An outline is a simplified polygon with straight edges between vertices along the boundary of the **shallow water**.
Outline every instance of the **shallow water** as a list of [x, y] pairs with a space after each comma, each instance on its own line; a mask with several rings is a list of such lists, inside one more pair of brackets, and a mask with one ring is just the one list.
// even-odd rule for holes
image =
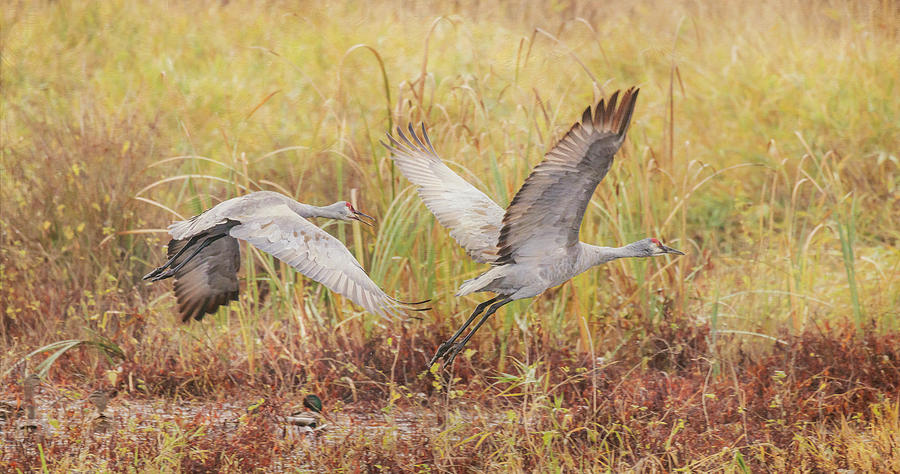
[[[104, 419], [99, 418], [95, 408], [79, 394], [62, 390], [45, 390], [36, 397], [38, 430], [23, 430], [24, 416], [0, 422], [0, 444], [17, 445], [19, 454], [36, 455], [37, 440], [46, 446], [56, 444], [79, 443], [89, 452], [113, 437], [132, 445], [148, 440], [155, 446], [157, 437], [189, 436], [201, 430], [210, 438], [231, 439], [249, 420], [248, 408], [259, 402], [259, 398], [225, 402], [173, 401], [169, 399], [148, 399], [120, 396], [111, 400]], [[368, 406], [342, 406], [339, 411], [329, 411], [326, 401], [325, 417], [320, 417], [317, 428], [294, 426], [286, 420], [292, 405], [284, 404], [279, 412], [262, 410], [278, 431], [280, 453], [270, 468], [277, 470], [314, 469], [305, 465], [305, 454], [321, 444], [335, 446], [357, 437], [369, 439], [402, 438], [409, 442], [424, 441], [440, 431], [437, 417], [431, 409], [413, 411], [394, 409], [388, 414]], [[0, 460], [9, 462], [13, 450], [3, 449]]]

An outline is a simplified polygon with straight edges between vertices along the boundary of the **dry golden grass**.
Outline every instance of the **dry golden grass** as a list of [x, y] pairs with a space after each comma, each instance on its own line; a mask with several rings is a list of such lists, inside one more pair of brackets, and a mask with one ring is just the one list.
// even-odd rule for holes
[[[42, 442], [4, 429], [3, 469], [94, 470], [245, 470], [278, 467], [420, 470], [775, 470], [898, 470], [898, 330], [900, 326], [900, 212], [898, 4], [894, 1], [845, 3], [785, 1], [756, 4], [677, 2], [402, 3], [393, 1], [299, 4], [276, 2], [7, 2], [2, 9], [2, 147], [0, 151], [0, 382], [13, 400], [25, 367], [44, 370], [45, 384], [58, 403], [44, 409], [64, 426]], [[440, 154], [502, 205], [508, 202], [534, 165], [585, 107], [611, 91], [635, 85], [642, 89], [629, 139], [589, 207], [581, 233], [584, 241], [616, 246], [651, 235], [689, 253], [683, 258], [615, 262], [531, 300], [508, 305], [473, 339], [449, 381], [421, 370], [437, 345], [481, 299], [452, 297], [457, 284], [481, 271], [433, 220], [377, 142], [393, 126], [424, 121]], [[375, 233], [343, 224], [319, 222], [342, 239], [383, 287], [402, 298], [434, 297], [434, 307], [423, 319], [388, 328], [263, 253], [245, 251], [242, 299], [201, 324], [178, 325], [169, 284], [145, 285], [139, 277], [163, 260], [166, 223], [257, 188], [278, 190], [316, 205], [349, 198], [380, 221]], [[113, 385], [129, 407], [191, 399], [203, 405], [200, 414], [161, 422], [126, 406], [116, 437], [101, 439], [81, 429], [82, 415], [65, 408], [93, 390]], [[275, 437], [282, 409], [308, 392], [317, 392], [336, 415], [372, 418], [329, 433], [321, 444]], [[215, 401], [266, 399], [266, 411], [222, 430]]]

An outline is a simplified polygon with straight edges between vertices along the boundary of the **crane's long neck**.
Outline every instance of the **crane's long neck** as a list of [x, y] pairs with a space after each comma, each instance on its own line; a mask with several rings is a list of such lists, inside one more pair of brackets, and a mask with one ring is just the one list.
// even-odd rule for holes
[[637, 242], [621, 247], [604, 247], [587, 244], [582, 243], [582, 263], [585, 267], [583, 271], [593, 266], [604, 264], [620, 258], [637, 257], [641, 257], [646, 256], [643, 252], [639, 252], [636, 247]]
[[336, 203], [328, 206], [315, 206], [290, 200], [288, 203], [289, 207], [295, 212], [304, 218], [319, 217], [336, 219], [340, 218], [344, 205], [340, 203]]

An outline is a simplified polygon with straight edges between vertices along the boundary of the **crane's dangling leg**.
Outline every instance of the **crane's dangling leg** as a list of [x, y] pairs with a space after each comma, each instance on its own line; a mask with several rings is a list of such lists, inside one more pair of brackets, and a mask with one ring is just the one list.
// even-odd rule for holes
[[454, 347], [448, 356], [446, 361], [446, 365], [451, 365], [455, 358], [464, 347], [474, 334], [485, 322], [485, 321], [501, 307], [506, 304], [512, 301], [512, 298], [506, 297], [500, 301], [493, 304], [482, 317], [472, 330], [467, 334], [463, 340]]
[[426, 368], [430, 368], [438, 360], [452, 348], [455, 341], [461, 334], [474, 320], [484, 309], [502, 297], [503, 296], [499, 295], [476, 306], [475, 310], [468, 319], [453, 335], [450, 339], [440, 345], [440, 346]]
[[182, 255], [185, 251], [197, 242], [197, 241], [205, 236], [204, 234], [197, 234], [190, 238], [190, 240], [171, 258], [162, 265], [144, 276], [143, 276], [142, 280], [148, 280], [157, 276], [174, 263], [176, 259]]
[[152, 277], [151, 281], [157, 281], [168, 278], [174, 275], [186, 264], [199, 254], [203, 249], [217, 240], [227, 236], [227, 234], [220, 234], [209, 237], [196, 247], [198, 248], [191, 253], [191, 254], [175, 267], [153, 277]]

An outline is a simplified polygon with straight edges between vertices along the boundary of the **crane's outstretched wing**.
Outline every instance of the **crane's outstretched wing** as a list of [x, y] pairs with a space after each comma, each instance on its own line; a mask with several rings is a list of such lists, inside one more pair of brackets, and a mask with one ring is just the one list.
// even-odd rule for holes
[[408, 180], [416, 186], [418, 193], [429, 210], [434, 214], [438, 221], [475, 261], [485, 263], [493, 262], [497, 257], [497, 243], [504, 213], [502, 208], [480, 191], [446, 166], [435, 151], [422, 125], [423, 142], [410, 125], [408, 129], [410, 137], [406, 136], [400, 128], [397, 129], [399, 140], [388, 134], [391, 145], [381, 142], [391, 153], [391, 157]]
[[405, 305], [384, 293], [369, 277], [352, 254], [340, 241], [294, 212], [284, 204], [264, 208], [252, 216], [244, 216], [239, 224], [229, 229], [229, 235], [248, 242], [283, 261], [301, 273], [349, 299], [369, 312], [381, 316], [392, 317], [402, 313], [398, 310]]
[[624, 92], [621, 103], [617, 109], [618, 90], [610, 97], [608, 103], [601, 99], [592, 112], [590, 107], [586, 109], [580, 122], [575, 124], [535, 168], [519, 190], [505, 213], [498, 243], [500, 256], [495, 263], [503, 264], [546, 254], [548, 249], [556, 249], [575, 245], [579, 239], [579, 230], [586, 207], [596, 187], [608, 172], [614, 156], [624, 141], [634, 109], [639, 89], [632, 88]]
[[[174, 272], [175, 282], [174, 287], [179, 313], [185, 323], [191, 318], [201, 320], [205, 314], [214, 314], [220, 306], [238, 298], [239, 286], [237, 275], [240, 265], [240, 250], [238, 242], [226, 234], [246, 215], [251, 215], [259, 209], [285, 202], [288, 198], [277, 193], [262, 191], [224, 201], [202, 213], [187, 220], [174, 222], [167, 227], [172, 239], [168, 245], [168, 263], [147, 275], [143, 279], [156, 279], [180, 266], [179, 270]], [[203, 248], [192, 258], [196, 248], [209, 238], [217, 239]], [[186, 244], [191, 246], [182, 252]], [[180, 267], [185, 260], [189, 261]]]
[[[174, 291], [183, 323], [192, 318], [200, 321], [205, 314], [214, 314], [219, 307], [233, 300], [237, 300], [239, 291], [239, 283], [236, 275], [240, 267], [240, 249], [236, 239], [224, 236], [204, 248], [175, 273]], [[173, 240], [168, 244], [168, 257], [172, 259], [190, 240]], [[191, 254], [190, 249], [174, 261], [173, 266], [177, 266]]]

